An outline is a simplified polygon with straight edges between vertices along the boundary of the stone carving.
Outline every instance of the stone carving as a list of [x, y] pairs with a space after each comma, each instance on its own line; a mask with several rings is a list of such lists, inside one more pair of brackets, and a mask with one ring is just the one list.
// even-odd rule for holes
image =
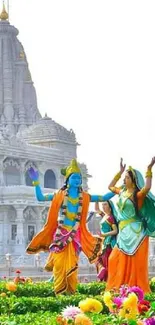
[[23, 214], [25, 221], [28, 221], [37, 220], [38, 218], [37, 214], [32, 207], [28, 207], [24, 210]]
[[7, 126], [3, 127], [5, 126], [1, 127], [1, 131], [3, 138], [8, 140], [10, 138], [11, 134], [11, 126], [10, 128], [7, 124]]
[[18, 138], [14, 135], [15, 136], [11, 136], [9, 140], [9, 144], [12, 146], [21, 147], [21, 148], [26, 147], [26, 145], [25, 141], [22, 140]]
[[12, 206], [10, 207], [9, 207], [7, 212], [8, 220], [11, 221], [15, 221], [17, 216], [17, 214], [16, 209]]
[[49, 208], [47, 207], [45, 208], [44, 208], [41, 214], [43, 225], [46, 221]]
[[20, 170], [20, 166], [19, 161], [14, 159], [8, 158], [3, 162], [3, 170], [4, 170], [9, 166], [17, 167], [15, 168], [18, 170]]

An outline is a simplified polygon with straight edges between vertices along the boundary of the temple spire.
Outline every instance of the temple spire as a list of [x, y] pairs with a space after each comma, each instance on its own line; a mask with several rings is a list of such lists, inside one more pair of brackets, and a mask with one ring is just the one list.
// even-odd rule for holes
[[6, 10], [4, 0], [3, 1], [3, 6], [2, 11], [0, 15], [0, 19], [4, 21], [8, 19], [9, 17], [9, 16]]

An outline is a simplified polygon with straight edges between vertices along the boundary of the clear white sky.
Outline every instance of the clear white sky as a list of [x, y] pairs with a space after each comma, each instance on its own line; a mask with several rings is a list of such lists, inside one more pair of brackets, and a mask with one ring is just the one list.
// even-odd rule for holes
[[[67, 128], [75, 131], [78, 141], [81, 145], [78, 150], [78, 160], [87, 164], [88, 170], [93, 177], [89, 182], [89, 186], [92, 193], [100, 194], [106, 192], [108, 183], [118, 170], [120, 156], [124, 157], [126, 163], [144, 172], [151, 158], [155, 153], [155, 21], [155, 0], [129, 0], [45, 0], [10, 0], [10, 22], [20, 30], [19, 38], [24, 47], [37, 93], [39, 110], [43, 116], [46, 112], [53, 119]], [[153, 186], [155, 194], [155, 179]]]

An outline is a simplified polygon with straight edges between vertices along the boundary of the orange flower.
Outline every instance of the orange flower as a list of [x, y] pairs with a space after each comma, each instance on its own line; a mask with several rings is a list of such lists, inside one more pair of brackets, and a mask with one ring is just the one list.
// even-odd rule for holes
[[144, 322], [142, 320], [138, 320], [137, 323], [137, 325], [144, 325]]
[[10, 282], [6, 283], [6, 286], [7, 290], [12, 291], [10, 292], [15, 292], [17, 289], [17, 285], [13, 282]]
[[57, 316], [56, 320], [59, 325], [67, 325], [67, 321], [61, 316]]
[[75, 325], [93, 325], [92, 321], [85, 315], [81, 313], [82, 314], [78, 314], [75, 319]]

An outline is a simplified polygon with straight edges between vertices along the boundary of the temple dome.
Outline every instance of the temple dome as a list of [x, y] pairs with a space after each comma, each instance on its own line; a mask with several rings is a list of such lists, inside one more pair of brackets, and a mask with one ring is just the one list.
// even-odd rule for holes
[[19, 136], [27, 142], [33, 144], [37, 144], [55, 142], [71, 143], [74, 144], [76, 143], [75, 132], [74, 134], [73, 130], [68, 130], [56, 122], [46, 115], [45, 116], [45, 117], [40, 119], [37, 123], [33, 125], [18, 133], [17, 136]]

